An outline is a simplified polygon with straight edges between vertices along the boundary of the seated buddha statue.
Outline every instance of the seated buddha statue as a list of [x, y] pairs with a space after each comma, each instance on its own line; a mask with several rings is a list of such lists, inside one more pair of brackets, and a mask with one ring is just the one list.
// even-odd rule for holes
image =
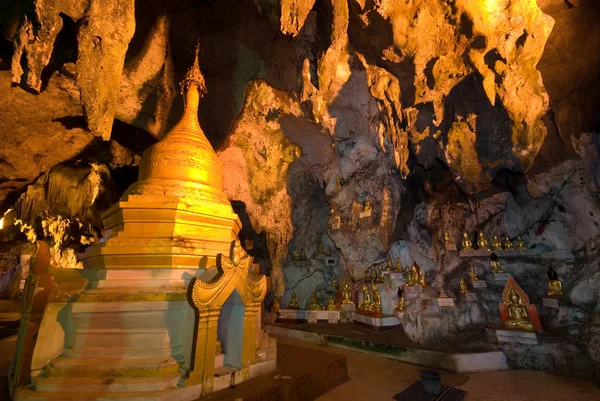
[[405, 302], [402, 291], [402, 288], [399, 288], [398, 291], [398, 301], [396, 305], [395, 306], [395, 310], [399, 312], [403, 312], [405, 307]]
[[368, 287], [364, 284], [363, 283], [362, 290], [361, 288], [363, 295], [363, 301], [359, 304], [358, 309], [360, 311], [369, 311], [371, 303], [371, 299]]
[[526, 309], [524, 305], [521, 302], [520, 296], [518, 295], [516, 291], [512, 290], [509, 293], [509, 304], [507, 305], [508, 313], [508, 319], [504, 321], [504, 325], [508, 328], [512, 328], [517, 329], [533, 332], [537, 331], [534, 325], [532, 324]]
[[371, 288], [373, 293], [373, 300], [370, 306], [370, 312], [374, 313], [379, 314], [382, 312], [381, 300], [381, 296], [377, 288], [374, 283], [373, 283]]
[[472, 265], [470, 268], [470, 273], [469, 273], [471, 281], [475, 281], [479, 280], [475, 271], [474, 267]]
[[479, 251], [480, 250], [485, 250], [490, 251], [490, 250], [487, 239], [485, 237], [483, 233], [484, 232], [479, 232], [477, 242]]
[[324, 247], [323, 243], [320, 243], [318, 251], [318, 255], [320, 256], [324, 256], [325, 254]]
[[509, 236], [505, 236], [504, 238], [503, 245], [505, 250], [511, 250], [513, 249], [513, 245], [512, 241]]
[[300, 253], [299, 248], [295, 248], [293, 255], [293, 260], [295, 261], [299, 261], [300, 259]]
[[391, 256], [388, 255], [386, 262], [386, 264], [385, 271], [390, 272], [393, 270], [392, 265], [392, 261]]
[[451, 244], [451, 242], [450, 237], [448, 232], [445, 232], [444, 235], [444, 243], [447, 244]]
[[315, 292], [313, 291], [310, 298], [309, 303], [306, 309], [309, 310], [320, 310], [322, 309], [317, 300]]
[[280, 297], [274, 297], [274, 301], [272, 306], [270, 310], [270, 313], [278, 314], [280, 307]]
[[461, 243], [462, 248], [461, 249], [461, 250], [466, 251], [472, 250], [472, 243], [467, 232], [464, 232], [463, 235]]
[[329, 298], [327, 308], [328, 311], [336, 311], [337, 309], [335, 302], [332, 295], [330, 295]]
[[563, 296], [563, 292], [562, 283], [558, 278], [556, 271], [550, 267], [547, 273], [549, 279], [548, 284], [548, 289], [547, 296], [552, 297], [559, 298]]
[[299, 305], [296, 293], [293, 290], [291, 297], [288, 307], [288, 308], [293, 309], [299, 308]]
[[492, 252], [490, 266], [491, 264], [492, 273], [496, 274], [497, 273], [504, 273], [504, 272], [501, 267], [500, 262], [497, 257], [496, 254], [493, 253]]
[[396, 258], [395, 263], [395, 265], [394, 272], [399, 273], [403, 272], [402, 263], [401, 265], [400, 258]]
[[341, 190], [342, 186], [341, 179], [339, 175], [336, 175], [335, 190], [339, 192]]
[[465, 295], [469, 293], [464, 277], [461, 277], [460, 280], [460, 288], [461, 294]]
[[326, 254], [326, 256], [332, 256], [332, 251], [331, 246], [328, 246]]
[[410, 267], [405, 270], [407, 270], [406, 274], [407, 276], [406, 280], [405, 285], [409, 286], [413, 286], [416, 285], [418, 279], [418, 275], [417, 268], [415, 263], [412, 263], [414, 264]]
[[352, 289], [350, 284], [347, 279], [346, 281], [345, 279], [343, 286], [342, 295], [342, 304], [351, 304], [353, 303], [352, 296]]
[[517, 236], [516, 241], [516, 247], [517, 249], [522, 250], [527, 249], [527, 248], [521, 236]]
[[494, 251], [502, 250], [503, 248], [498, 236], [496, 235], [494, 235], [492, 239], [492, 247]]
[[426, 283], [424, 273], [423, 271], [419, 269], [418, 273], [417, 284], [423, 287], [426, 287]]
[[372, 212], [372, 204], [370, 199], [367, 195], [363, 209], [363, 212], [366, 213], [371, 214]]

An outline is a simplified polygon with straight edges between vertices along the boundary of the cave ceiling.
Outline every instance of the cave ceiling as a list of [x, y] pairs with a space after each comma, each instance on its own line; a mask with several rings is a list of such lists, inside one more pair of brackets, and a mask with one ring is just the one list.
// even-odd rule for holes
[[[0, 205], [3, 210], [40, 175], [58, 163], [76, 159], [97, 142], [148, 143], [160, 138], [182, 112], [177, 84], [193, 56], [194, 43], [200, 42], [200, 63], [209, 89], [199, 108], [200, 121], [214, 147], [224, 151], [261, 93], [276, 94], [264, 120], [286, 134], [292, 118], [309, 136], [314, 132], [333, 148], [343, 167], [352, 147], [360, 149], [361, 133], [369, 133], [375, 150], [402, 179], [417, 169], [443, 166], [465, 194], [474, 195], [487, 191], [500, 171], [527, 172], [538, 159], [549, 165], [569, 155], [569, 137], [596, 128], [600, 73], [597, 50], [600, 39], [599, 14], [593, 1], [523, 0], [406, 0], [327, 0], [255, 0], [102, 1], [96, 0], [2, 0], [0, 56], [0, 135], [4, 146], [0, 152]], [[354, 167], [343, 168], [347, 179], [362, 179], [363, 160], [369, 155], [350, 156]], [[330, 181], [329, 171], [315, 172], [315, 181]]]

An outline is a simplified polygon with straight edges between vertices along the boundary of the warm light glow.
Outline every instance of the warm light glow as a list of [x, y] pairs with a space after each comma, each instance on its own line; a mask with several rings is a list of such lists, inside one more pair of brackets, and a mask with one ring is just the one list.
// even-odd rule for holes
[[8, 209], [5, 213], [3, 217], [1, 218], [0, 219], [0, 229], [4, 228], [4, 220], [6, 215], [11, 211], [12, 211], [12, 209]]

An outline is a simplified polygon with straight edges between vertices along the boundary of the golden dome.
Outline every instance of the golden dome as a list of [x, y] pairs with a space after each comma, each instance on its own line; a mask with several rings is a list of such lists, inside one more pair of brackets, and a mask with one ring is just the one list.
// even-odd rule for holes
[[192, 205], [211, 203], [230, 206], [229, 200], [223, 190], [223, 171], [220, 161], [201, 128], [198, 121], [197, 112], [200, 98], [206, 93], [204, 79], [200, 71], [198, 63], [198, 53], [199, 47], [197, 45], [195, 60], [180, 84], [182, 93], [184, 97], [184, 112], [180, 120], [165, 136], [162, 140], [146, 150], [140, 165], [139, 180], [126, 191], [125, 196], [138, 195], [162, 195], [179, 198], [183, 202]]

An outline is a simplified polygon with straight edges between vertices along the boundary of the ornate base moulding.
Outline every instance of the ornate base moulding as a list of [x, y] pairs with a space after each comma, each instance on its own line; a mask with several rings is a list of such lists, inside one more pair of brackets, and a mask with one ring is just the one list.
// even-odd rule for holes
[[402, 324], [396, 316], [392, 316], [374, 317], [354, 312], [352, 319], [353, 323], [365, 326], [376, 331], [384, 331], [391, 330]]

